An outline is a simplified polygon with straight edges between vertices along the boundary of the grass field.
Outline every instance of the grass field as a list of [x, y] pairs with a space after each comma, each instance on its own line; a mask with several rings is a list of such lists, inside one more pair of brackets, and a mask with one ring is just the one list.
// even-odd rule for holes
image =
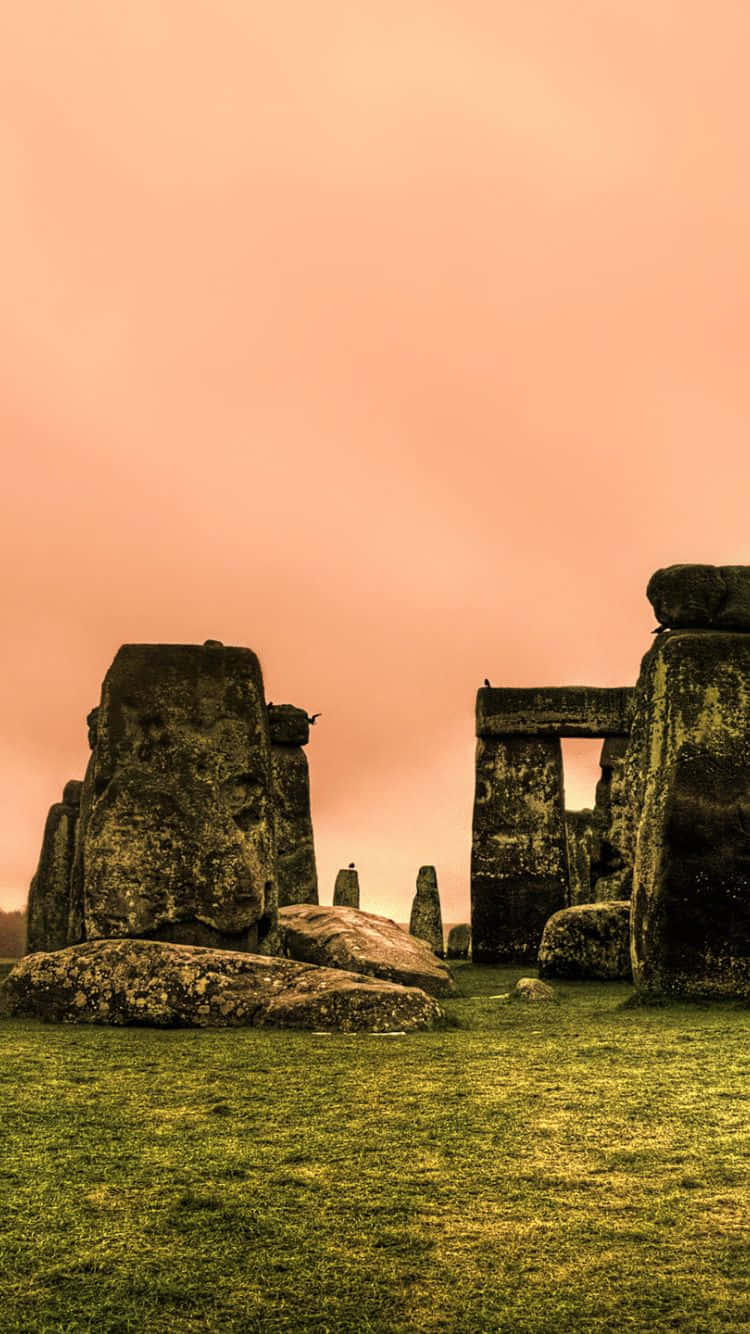
[[621, 1009], [628, 986], [567, 983], [557, 1007], [502, 1001], [522, 970], [456, 967], [461, 996], [448, 1004], [448, 1029], [400, 1038], [243, 1030], [213, 1032], [92, 1029], [1, 1022], [0, 1330], [7, 1331], [402, 1331], [730, 1331], [750, 1327], [750, 1011], [726, 1006]]

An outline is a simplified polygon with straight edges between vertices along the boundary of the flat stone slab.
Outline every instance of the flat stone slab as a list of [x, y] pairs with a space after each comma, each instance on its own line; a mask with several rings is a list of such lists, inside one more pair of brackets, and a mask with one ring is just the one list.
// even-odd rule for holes
[[580, 905], [558, 911], [546, 923], [539, 948], [538, 963], [540, 977], [591, 980], [628, 980], [631, 976], [629, 940], [630, 904], [627, 900]]
[[476, 713], [476, 735], [481, 738], [516, 735], [558, 737], [603, 737], [628, 735], [633, 692], [632, 687], [604, 688], [570, 686], [537, 688], [483, 687], [477, 692]]
[[430, 1028], [443, 1017], [438, 1002], [421, 990], [358, 974], [239, 952], [132, 939], [112, 939], [88, 942], [52, 952], [31, 954], [20, 960], [0, 986], [0, 1016], [103, 1025], [139, 1025], [159, 1027], [227, 1027], [248, 1026], [370, 1032], [407, 1031]]
[[278, 918], [284, 954], [293, 959], [330, 968], [344, 969], [408, 986], [418, 987], [432, 996], [444, 996], [453, 993], [455, 986], [450, 971], [425, 942], [411, 936], [390, 919], [344, 906], [291, 905], [280, 909]]
[[750, 566], [716, 566], [704, 564], [679, 564], [657, 570], [650, 578], [646, 591], [660, 625], [674, 629], [707, 628], [744, 631], [750, 631]]

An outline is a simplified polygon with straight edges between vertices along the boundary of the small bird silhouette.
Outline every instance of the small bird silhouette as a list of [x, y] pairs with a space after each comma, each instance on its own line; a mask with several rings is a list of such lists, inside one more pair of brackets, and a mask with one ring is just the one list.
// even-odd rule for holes
[[310, 725], [315, 725], [316, 719], [323, 715], [319, 712], [307, 717], [307, 720]]
[[354, 862], [350, 862], [347, 869], [355, 869], [355, 864]]
[[269, 708], [273, 707], [273, 703], [272, 701], [268, 701], [266, 707]]
[[490, 687], [491, 689], [491, 684], [488, 678], [484, 678], [484, 686], [486, 687]]

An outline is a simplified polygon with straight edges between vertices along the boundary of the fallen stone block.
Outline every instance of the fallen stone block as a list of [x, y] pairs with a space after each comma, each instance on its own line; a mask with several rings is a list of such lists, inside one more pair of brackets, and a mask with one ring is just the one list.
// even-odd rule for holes
[[227, 1027], [248, 1026], [378, 1032], [430, 1028], [443, 1018], [437, 1001], [416, 987], [404, 987], [369, 976], [240, 952], [131, 939], [90, 941], [50, 953], [26, 955], [0, 985], [0, 1016], [70, 1023], [170, 1027]]
[[344, 906], [291, 905], [280, 909], [278, 917], [282, 951], [289, 958], [330, 968], [340, 968], [410, 986], [416, 986], [436, 997], [453, 993], [454, 985], [449, 969], [424, 942], [410, 935], [390, 919]]

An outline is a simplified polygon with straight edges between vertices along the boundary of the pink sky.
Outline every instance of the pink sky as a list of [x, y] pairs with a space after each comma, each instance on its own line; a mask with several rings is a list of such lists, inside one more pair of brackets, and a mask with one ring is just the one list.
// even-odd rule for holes
[[[47, 807], [88, 760], [84, 718], [120, 642], [221, 640], [253, 647], [263, 663], [268, 698], [323, 711], [308, 751], [322, 900], [329, 903], [336, 867], [357, 860], [364, 907], [404, 919], [420, 863], [436, 864], [447, 920], [467, 917], [475, 691], [485, 674], [496, 684], [630, 684], [654, 623], [643, 590], [652, 569], [675, 561], [750, 562], [748, 418], [750, 414], [750, 9], [744, 0], [540, 0], [532, 4], [463, 0], [273, 0], [129, 0], [126, 5], [28, 0], [5, 7], [0, 25], [0, 211], [3, 619], [0, 905], [21, 906], [36, 862]], [[567, 768], [569, 805], [591, 800], [591, 747], [579, 743]]]

